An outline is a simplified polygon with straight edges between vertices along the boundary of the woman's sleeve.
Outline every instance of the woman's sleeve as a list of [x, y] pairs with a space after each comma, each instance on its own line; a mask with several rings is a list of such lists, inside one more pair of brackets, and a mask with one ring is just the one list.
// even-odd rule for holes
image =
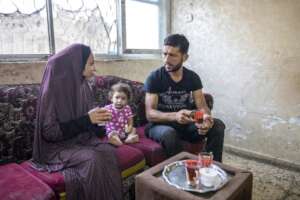
[[105, 129], [103, 126], [99, 126], [96, 124], [92, 124], [88, 115], [85, 115], [77, 119], [69, 121], [70, 122], [59, 123], [61, 131], [62, 129], [64, 139], [68, 139], [73, 137], [83, 132], [91, 131], [92, 132], [98, 137], [103, 137], [105, 134]]
[[99, 126], [96, 124], [91, 124], [90, 128], [90, 132], [91, 130], [97, 137], [101, 137], [100, 138], [105, 136], [106, 130], [104, 126]]
[[91, 122], [88, 114], [87, 114], [83, 116], [78, 118], [78, 119], [71, 120], [67, 122], [63, 122], [59, 123], [60, 128], [63, 134], [63, 138], [66, 139], [72, 138], [73, 137], [83, 132], [89, 131], [91, 125], [93, 124]]
[[92, 124], [89, 117], [88, 113], [84, 114], [84, 115], [74, 119], [67, 121], [62, 121], [58, 119], [57, 109], [55, 106], [55, 100], [52, 94], [51, 98], [46, 96], [41, 100], [41, 105], [37, 109], [44, 111], [39, 113], [38, 128], [41, 133], [43, 139], [48, 142], [58, 142], [75, 137], [76, 136], [81, 133], [89, 131], [89, 128]]

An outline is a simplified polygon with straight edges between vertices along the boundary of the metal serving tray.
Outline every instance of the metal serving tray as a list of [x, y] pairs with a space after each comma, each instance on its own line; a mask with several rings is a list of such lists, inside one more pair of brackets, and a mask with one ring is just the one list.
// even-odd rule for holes
[[212, 164], [211, 167], [217, 170], [218, 178], [215, 185], [211, 187], [207, 187], [202, 185], [200, 182], [195, 186], [188, 185], [186, 179], [185, 165], [184, 164], [185, 160], [181, 160], [183, 161], [177, 161], [165, 166], [162, 175], [165, 181], [169, 184], [176, 187], [176, 188], [188, 191], [200, 193], [204, 193], [212, 191], [215, 191], [221, 188], [229, 181], [229, 177], [226, 172], [216, 165]]

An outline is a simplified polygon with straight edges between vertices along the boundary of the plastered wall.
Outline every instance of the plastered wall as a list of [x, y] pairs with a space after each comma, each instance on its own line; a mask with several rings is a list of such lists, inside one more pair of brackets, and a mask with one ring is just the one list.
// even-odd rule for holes
[[[144, 82], [145, 78], [150, 72], [154, 68], [161, 65], [161, 61], [158, 59], [150, 59], [148, 60], [137, 59], [133, 60], [126, 60], [104, 61], [95, 61], [96, 69], [96, 74], [101, 75], [113, 75], [138, 81]], [[40, 83], [42, 78], [43, 73], [46, 62], [29, 62], [25, 63], [0, 63], [0, 84], [21, 84]]]
[[98, 74], [107, 75], [113, 75], [122, 77], [137, 81], [144, 82], [146, 77], [147, 77], [150, 72], [157, 67], [161, 66], [161, 61], [158, 57], [158, 59], [144, 60], [133, 60], [121, 61], [97, 62], [97, 72]]
[[286, 159], [293, 162], [300, 163], [300, 46], [299, 38], [300, 34], [300, 1], [295, 0], [187, 0], [172, 0], [172, 32], [184, 33], [191, 41], [190, 56], [187, 65], [198, 73], [201, 77], [206, 91], [211, 92], [215, 98], [215, 105], [214, 116], [223, 119], [227, 126], [225, 143], [237, 147], [243, 148], [277, 158]]

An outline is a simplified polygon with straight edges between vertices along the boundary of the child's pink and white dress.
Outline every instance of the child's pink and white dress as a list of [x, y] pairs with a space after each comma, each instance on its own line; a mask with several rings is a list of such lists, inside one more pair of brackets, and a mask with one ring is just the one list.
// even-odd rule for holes
[[112, 115], [112, 117], [111, 121], [107, 122], [106, 125], [106, 132], [109, 138], [112, 135], [109, 135], [113, 132], [117, 132], [119, 136], [121, 139], [125, 139], [126, 138], [125, 127], [127, 125], [130, 118], [133, 117], [132, 111], [129, 105], [127, 105], [121, 109], [117, 109], [112, 105], [114, 104], [108, 104], [110, 105], [106, 105], [105, 108], [110, 111], [111, 111]]

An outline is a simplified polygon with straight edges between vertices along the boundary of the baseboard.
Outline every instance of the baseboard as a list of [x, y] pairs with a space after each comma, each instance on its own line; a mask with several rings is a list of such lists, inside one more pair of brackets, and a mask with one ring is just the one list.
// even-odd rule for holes
[[300, 172], [300, 163], [295, 163], [288, 160], [286, 160], [278, 158], [263, 154], [255, 152], [250, 150], [232, 146], [233, 145], [224, 144], [224, 151], [228, 153], [232, 154], [249, 159], [254, 160], [268, 164], [273, 165], [277, 167], [295, 171], [298, 172]]

